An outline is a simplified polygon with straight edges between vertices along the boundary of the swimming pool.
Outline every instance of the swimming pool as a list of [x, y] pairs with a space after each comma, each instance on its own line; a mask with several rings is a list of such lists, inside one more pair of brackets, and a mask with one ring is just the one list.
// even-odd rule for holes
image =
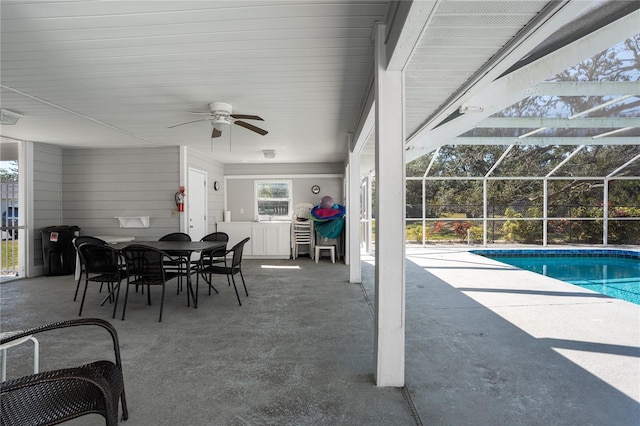
[[640, 252], [625, 250], [607, 250], [603, 249], [595, 250], [539, 250], [472, 250], [471, 253], [487, 257], [522, 269], [531, 271], [592, 290], [608, 296], [628, 301], [640, 305]]

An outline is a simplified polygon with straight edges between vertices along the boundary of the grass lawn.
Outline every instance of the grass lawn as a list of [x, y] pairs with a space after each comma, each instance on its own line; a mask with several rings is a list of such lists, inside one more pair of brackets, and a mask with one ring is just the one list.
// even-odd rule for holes
[[17, 269], [18, 265], [18, 243], [17, 239], [12, 241], [2, 241], [0, 247], [1, 271], [11, 271]]

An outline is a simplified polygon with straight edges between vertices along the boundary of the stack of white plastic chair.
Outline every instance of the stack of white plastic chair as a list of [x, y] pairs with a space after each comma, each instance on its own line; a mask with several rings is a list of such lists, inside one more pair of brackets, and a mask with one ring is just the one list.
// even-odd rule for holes
[[294, 207], [292, 215], [291, 235], [292, 255], [293, 259], [297, 258], [300, 252], [299, 247], [302, 246], [307, 246], [309, 255], [313, 260], [314, 250], [314, 234], [313, 223], [310, 219], [310, 212], [313, 207], [313, 205], [309, 203], [300, 203]]

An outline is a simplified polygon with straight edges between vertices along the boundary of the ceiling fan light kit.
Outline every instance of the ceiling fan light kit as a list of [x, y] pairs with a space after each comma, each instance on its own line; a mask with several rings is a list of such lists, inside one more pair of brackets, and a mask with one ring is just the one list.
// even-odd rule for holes
[[262, 151], [265, 159], [271, 159], [275, 158], [276, 154], [275, 150], [271, 149], [267, 149]]

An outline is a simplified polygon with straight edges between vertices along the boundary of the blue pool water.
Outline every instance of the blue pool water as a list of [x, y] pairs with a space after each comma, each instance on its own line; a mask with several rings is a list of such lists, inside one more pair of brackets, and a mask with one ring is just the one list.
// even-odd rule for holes
[[554, 278], [616, 298], [628, 301], [640, 305], [640, 252], [620, 250], [475, 250], [472, 253], [488, 257], [507, 264]]

